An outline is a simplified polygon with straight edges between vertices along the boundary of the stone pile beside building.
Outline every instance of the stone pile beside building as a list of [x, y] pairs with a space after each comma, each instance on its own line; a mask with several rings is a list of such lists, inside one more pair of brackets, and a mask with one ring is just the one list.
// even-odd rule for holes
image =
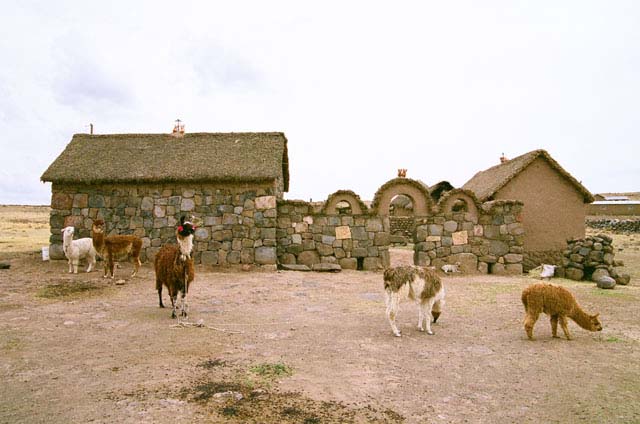
[[612, 238], [606, 235], [587, 236], [587, 238], [568, 240], [568, 247], [564, 253], [563, 268], [565, 277], [576, 281], [585, 280], [590, 280], [596, 282], [599, 288], [612, 288], [617, 284], [625, 285], [629, 283], [631, 277], [627, 274], [618, 273], [617, 267], [622, 266], [621, 262], [615, 260], [614, 253], [614, 248], [612, 244]]

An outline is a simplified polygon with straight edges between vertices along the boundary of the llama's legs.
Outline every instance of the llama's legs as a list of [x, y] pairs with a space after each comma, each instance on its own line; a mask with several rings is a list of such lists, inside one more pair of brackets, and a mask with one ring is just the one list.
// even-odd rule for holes
[[566, 316], [561, 315], [559, 318], [560, 322], [560, 324], [567, 339], [568, 340], [572, 340], [572, 338], [569, 332], [567, 320]]
[[174, 294], [171, 296], [172, 306], [172, 314], [171, 316], [174, 320], [177, 316], [176, 312], [177, 306], [177, 296], [178, 295]]
[[162, 299], [162, 285], [157, 285], [157, 289], [159, 298], [159, 306], [160, 308], [164, 308], [163, 302]]
[[73, 260], [73, 273], [76, 274], [78, 273], [79, 259], [80, 258], [77, 258]]
[[132, 273], [131, 277], [135, 277], [138, 271], [140, 266], [141, 266], [141, 262], [139, 258], [134, 258], [134, 262], [133, 260], [134, 265], [134, 269]]
[[532, 315], [532, 314], [527, 313], [525, 317], [524, 323], [524, 327], [526, 332], [529, 339], [529, 340], [533, 340], [533, 328], [538, 318], [539, 314]]
[[433, 317], [433, 323], [436, 323], [441, 313], [442, 304], [442, 300], [437, 300], [434, 304], [432, 308], [431, 313]]
[[181, 316], [186, 318], [188, 315], [188, 307], [186, 297], [186, 293], [182, 293], [182, 298], [181, 312]]
[[396, 326], [395, 321], [399, 308], [399, 294], [396, 292], [392, 292], [388, 290], [385, 292], [386, 314], [388, 321], [395, 336], [400, 337], [401, 333]]
[[96, 261], [95, 256], [93, 256], [89, 255], [87, 260], [88, 262], [88, 267], [86, 271], [88, 273], [92, 271], [96, 263]]
[[72, 259], [68, 259], [68, 273], [73, 273], [73, 266]]
[[552, 332], [552, 337], [557, 338], [558, 338], [557, 333], [558, 319], [558, 315], [551, 315], [550, 320]]
[[424, 331], [423, 322], [426, 318], [426, 322], [431, 320], [425, 316], [424, 310], [419, 300], [416, 303], [419, 317], [418, 318], [418, 330], [420, 331]]
[[[433, 306], [435, 302], [435, 297], [429, 299], [421, 304], [422, 315], [425, 317], [426, 329], [427, 334], [432, 335], [434, 334], [431, 328], [431, 321], [430, 316], [431, 318]], [[425, 331], [422, 328], [421, 331]]]

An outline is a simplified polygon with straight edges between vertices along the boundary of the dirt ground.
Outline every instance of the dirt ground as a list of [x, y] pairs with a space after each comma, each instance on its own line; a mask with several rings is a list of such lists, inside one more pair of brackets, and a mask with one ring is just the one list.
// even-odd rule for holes
[[[533, 277], [459, 276], [443, 278], [447, 293], [447, 303], [431, 337], [416, 330], [417, 313], [414, 304], [404, 302], [398, 320], [403, 338], [394, 338], [384, 316], [381, 273], [356, 271], [321, 273], [238, 271], [199, 267], [190, 294], [190, 315], [186, 324], [170, 319], [170, 309], [159, 309], [152, 267], [146, 263], [137, 277], [128, 278], [132, 265], [123, 263], [116, 276], [125, 280], [122, 285], [102, 278], [100, 272], [69, 275], [64, 261], [43, 262], [38, 252], [0, 256], [11, 261], [11, 268], [0, 273], [0, 423], [153, 423], [194, 422], [267, 423], [578, 423], [640, 423], [640, 285], [634, 270], [631, 284], [606, 291], [597, 289], [593, 283], [553, 280], [570, 289], [587, 312], [599, 311], [605, 330], [592, 334], [569, 322], [575, 340], [552, 339], [548, 318], [542, 316], [535, 328], [536, 341], [528, 341], [522, 326], [523, 310], [519, 297], [523, 288], [537, 280]], [[411, 250], [393, 249], [392, 264], [411, 263]], [[631, 239], [623, 253], [638, 258], [638, 242]]]

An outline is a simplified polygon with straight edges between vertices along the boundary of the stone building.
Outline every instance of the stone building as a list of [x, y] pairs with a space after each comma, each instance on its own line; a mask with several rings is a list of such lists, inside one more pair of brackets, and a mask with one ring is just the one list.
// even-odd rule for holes
[[144, 240], [142, 259], [150, 260], [163, 244], [174, 241], [175, 226], [181, 215], [195, 215], [201, 223], [195, 234], [195, 259], [197, 263], [224, 264], [254, 263], [276, 265], [276, 228], [277, 202], [289, 188], [289, 167], [286, 136], [281, 132], [268, 133], [200, 133], [172, 135], [166, 134], [125, 134], [99, 135], [77, 134], [40, 178], [52, 184], [50, 253], [52, 258], [63, 258], [61, 228], [75, 225], [80, 237], [89, 237], [93, 219], [104, 218], [109, 234], [135, 234]]
[[523, 203], [521, 220], [524, 228], [525, 269], [529, 269], [543, 262], [561, 264], [562, 256], [568, 239], [581, 238], [585, 237], [585, 219], [587, 205], [594, 200], [590, 192], [563, 168], [544, 150], [536, 150], [509, 160], [502, 158], [502, 163], [474, 175], [462, 188], [474, 192], [480, 202], [495, 200], [514, 199]]
[[322, 203], [283, 199], [289, 187], [289, 165], [286, 136], [282, 133], [204, 133], [164, 134], [76, 135], [42, 176], [42, 180], [52, 182], [50, 256], [54, 258], [63, 258], [61, 229], [72, 224], [80, 237], [88, 237], [93, 220], [103, 218], [110, 234], [135, 234], [143, 239], [143, 260], [151, 260], [162, 245], [174, 241], [175, 225], [183, 215], [193, 215], [201, 223], [195, 234], [194, 257], [196, 263], [216, 265], [250, 264], [376, 270], [390, 265], [389, 247], [395, 234], [398, 218], [403, 220], [403, 236], [414, 243], [414, 264], [435, 267], [458, 261], [466, 272], [521, 273], [530, 261], [561, 262], [567, 239], [584, 237], [585, 204], [592, 201], [592, 195], [543, 150], [534, 151], [477, 174], [461, 188], [455, 188], [445, 180], [430, 187], [421, 181], [400, 176], [384, 183], [377, 191], [370, 206], [351, 190], [337, 190]]

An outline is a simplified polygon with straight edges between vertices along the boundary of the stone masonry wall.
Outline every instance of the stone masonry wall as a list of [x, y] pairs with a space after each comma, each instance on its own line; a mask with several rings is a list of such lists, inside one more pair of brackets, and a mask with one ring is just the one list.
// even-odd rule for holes
[[380, 216], [362, 215], [324, 215], [312, 204], [302, 201], [278, 201], [277, 251], [279, 262], [283, 264], [298, 264], [310, 267], [319, 263], [339, 264], [342, 269], [353, 269], [374, 270], [389, 266], [389, 220]]
[[518, 218], [522, 210], [522, 203], [515, 201], [492, 201], [482, 204], [477, 214], [463, 212], [439, 214], [416, 220], [414, 263], [423, 266], [434, 266], [439, 269], [443, 264], [459, 262], [463, 271], [497, 274], [521, 274], [523, 270], [523, 253], [524, 229]]
[[220, 187], [194, 184], [189, 186], [175, 185], [149, 186], [144, 185], [98, 186], [54, 185], [51, 204], [50, 227], [50, 254], [53, 259], [63, 258], [61, 229], [70, 225], [76, 228], [78, 238], [90, 236], [92, 221], [98, 218], [105, 220], [108, 234], [134, 234], [143, 240], [142, 260], [151, 261], [161, 246], [167, 243], [175, 243], [175, 229], [181, 215], [194, 216], [200, 223], [194, 237], [194, 259], [196, 263], [213, 264], [249, 264], [276, 265], [276, 197], [270, 187], [261, 188], [237, 186]]

